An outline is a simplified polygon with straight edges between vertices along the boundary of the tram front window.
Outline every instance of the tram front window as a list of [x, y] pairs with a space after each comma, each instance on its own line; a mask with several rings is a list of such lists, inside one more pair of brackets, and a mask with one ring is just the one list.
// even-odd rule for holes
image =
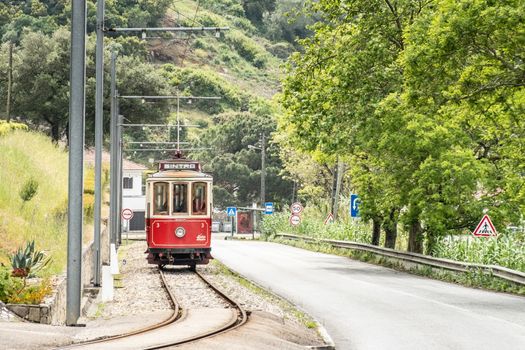
[[195, 215], [206, 215], [206, 183], [194, 183], [192, 190], [192, 213]]
[[177, 184], [173, 184], [173, 213], [188, 213], [187, 200], [187, 184], [179, 184], [175, 183]]
[[168, 207], [169, 187], [168, 183], [160, 182], [156, 182], [158, 183], [154, 183], [153, 190], [154, 198], [153, 203], [154, 201], [153, 215], [168, 215]]

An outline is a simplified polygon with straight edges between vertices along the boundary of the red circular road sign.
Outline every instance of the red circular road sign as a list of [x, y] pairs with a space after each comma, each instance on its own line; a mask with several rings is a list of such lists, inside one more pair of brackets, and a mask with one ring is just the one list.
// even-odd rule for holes
[[289, 221], [290, 219], [290, 224], [294, 226], [295, 226], [299, 225], [301, 221], [301, 217], [298, 215], [293, 214], [293, 216], [292, 214], [290, 218]]
[[126, 208], [122, 210], [121, 215], [124, 220], [131, 220], [133, 218], [134, 214], [134, 213], [131, 209], [127, 208]]
[[298, 202], [296, 202], [292, 204], [290, 208], [291, 208], [291, 210], [292, 214], [296, 215], [300, 214], [303, 210], [303, 206]]

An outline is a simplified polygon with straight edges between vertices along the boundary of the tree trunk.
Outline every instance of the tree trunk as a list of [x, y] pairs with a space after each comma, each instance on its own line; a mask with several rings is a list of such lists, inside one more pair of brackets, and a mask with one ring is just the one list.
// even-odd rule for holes
[[435, 236], [431, 232], [427, 232], [427, 239], [426, 250], [426, 254], [432, 256], [434, 255], [434, 248], [437, 243], [437, 240]]
[[60, 137], [60, 127], [59, 123], [55, 122], [51, 124], [51, 135], [52, 139], [55, 143], [59, 141]]
[[419, 253], [423, 253], [423, 242], [422, 229], [421, 224], [419, 220], [415, 220], [415, 221], [411, 223], [409, 230], [408, 251], [410, 252]]
[[8, 70], [8, 85], [6, 111], [7, 118], [7, 122], [10, 122], [11, 116], [11, 107], [13, 76], [13, 43], [11, 42], [9, 43]]
[[397, 236], [397, 225], [396, 210], [392, 209], [390, 212], [389, 216], [388, 221], [383, 224], [385, 232], [385, 247], [388, 248], [395, 249], [395, 247]]
[[330, 211], [333, 215], [336, 204], [336, 196], [337, 186], [338, 168], [338, 164], [336, 163], [334, 167], [333, 173], [332, 186], [330, 207]]
[[379, 218], [375, 218], [374, 217], [373, 222], [372, 240], [371, 244], [374, 245], [378, 246], [379, 244], [381, 231], [381, 221]]

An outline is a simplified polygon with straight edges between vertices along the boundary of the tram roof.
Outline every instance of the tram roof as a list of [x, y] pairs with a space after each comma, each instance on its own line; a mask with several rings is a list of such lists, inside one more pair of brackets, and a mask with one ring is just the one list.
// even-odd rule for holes
[[153, 174], [149, 176], [149, 178], [162, 179], [196, 179], [194, 178], [201, 179], [212, 179], [212, 176], [208, 174], [202, 172], [189, 170], [168, 170], [164, 171], [160, 171]]

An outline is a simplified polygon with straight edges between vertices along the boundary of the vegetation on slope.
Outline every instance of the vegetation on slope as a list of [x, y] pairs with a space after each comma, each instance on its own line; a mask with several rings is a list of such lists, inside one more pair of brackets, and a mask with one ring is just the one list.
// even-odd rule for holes
[[[65, 262], [66, 253], [65, 220], [67, 212], [67, 171], [68, 161], [67, 154], [56, 146], [44, 135], [31, 132], [14, 132], [0, 138], [0, 195], [0, 234], [2, 241], [0, 248], [0, 259], [5, 264], [10, 264], [7, 260], [7, 256], [27, 241], [35, 240], [39, 248], [52, 254], [53, 261], [50, 266], [49, 271], [53, 273], [61, 272]], [[33, 179], [38, 185], [36, 193], [29, 201], [24, 202], [19, 194], [24, 185]]]

